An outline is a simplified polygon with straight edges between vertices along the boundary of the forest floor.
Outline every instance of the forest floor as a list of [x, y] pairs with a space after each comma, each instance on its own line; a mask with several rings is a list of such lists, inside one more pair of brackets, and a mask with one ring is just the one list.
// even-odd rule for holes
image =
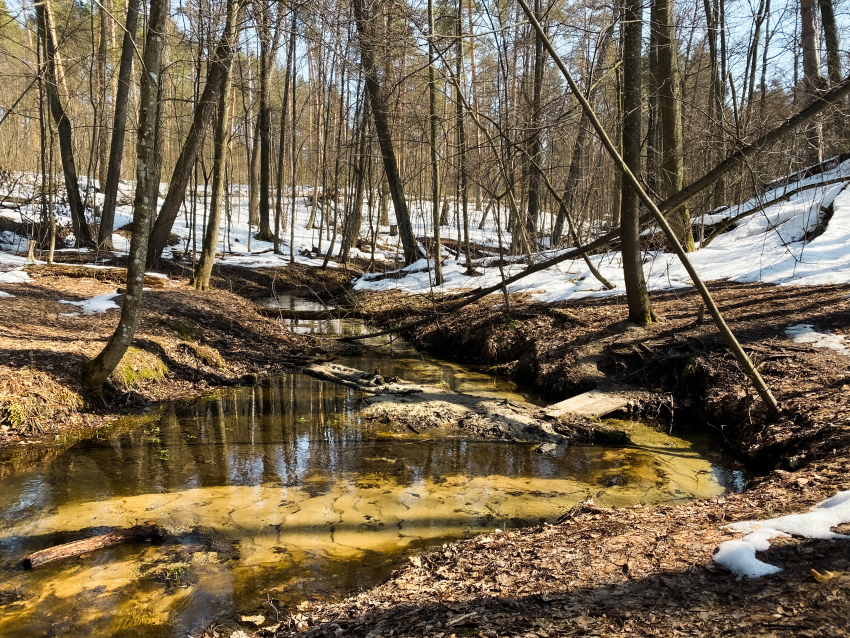
[[[168, 277], [150, 278], [150, 290], [144, 293], [142, 314], [133, 345], [106, 384], [101, 398], [88, 395], [80, 390], [80, 366], [102, 349], [118, 322], [118, 308], [89, 314], [84, 309], [61, 301], [79, 302], [121, 290], [125, 280], [121, 271], [65, 266], [28, 266], [29, 282], [4, 285], [4, 291], [14, 296], [0, 304], [0, 448], [52, 442], [72, 433], [99, 427], [121, 416], [139, 413], [150, 404], [190, 398], [219, 387], [252, 384], [261, 376], [279, 374], [324, 356], [321, 344], [317, 340], [290, 332], [277, 321], [261, 316], [251, 298], [269, 294], [276, 271], [216, 268], [213, 291], [199, 292], [189, 285], [188, 273], [174, 268]], [[320, 272], [300, 265], [277, 272], [278, 288], [323, 287], [331, 292], [348, 283], [341, 271]], [[112, 300], [120, 304], [120, 295]]]
[[[635, 386], [658, 391], [665, 400], [647, 403], [643, 409], [678, 419], [699, 418], [724, 434], [730, 447], [765, 475], [751, 482], [743, 493], [676, 506], [601, 508], [586, 502], [552, 525], [475, 537], [412, 558], [384, 584], [338, 603], [310, 603], [259, 635], [491, 637], [602, 636], [850, 636], [850, 543], [844, 540], [775, 539], [760, 559], [783, 568], [776, 575], [740, 581], [710, 560], [720, 542], [742, 535], [722, 527], [734, 521], [764, 519], [800, 511], [850, 486], [850, 376], [847, 353], [791, 341], [785, 328], [803, 323], [832, 335], [840, 350], [842, 335], [850, 333], [850, 286], [787, 287], [720, 283], [711, 286], [720, 307], [784, 409], [782, 419], [772, 424], [710, 320], [697, 324], [699, 300], [693, 291], [653, 294], [653, 304], [665, 321], [644, 330], [627, 324], [624, 301], [611, 298], [540, 304], [523, 295], [512, 295], [510, 314], [495, 295], [415, 330], [407, 336], [419, 345], [469, 363], [484, 363], [554, 398], [595, 387]], [[379, 309], [393, 303], [394, 292], [360, 300]], [[838, 574], [826, 583], [815, 579], [812, 570]], [[850, 524], [834, 530], [850, 534]]]
[[[310, 603], [255, 635], [451, 636], [685, 636], [718, 635], [846, 636], [850, 627], [850, 542], [778, 538], [760, 558], [784, 569], [761, 579], [739, 581], [710, 561], [717, 544], [734, 536], [722, 524], [801, 511], [840, 490], [850, 490], [850, 366], [840, 335], [850, 334], [850, 286], [777, 286], [719, 283], [710, 286], [730, 325], [757, 364], [783, 409], [782, 419], [772, 424], [710, 320], [697, 324], [699, 300], [691, 290], [652, 294], [655, 309], [666, 320], [644, 330], [628, 324], [622, 298], [595, 298], [546, 304], [534, 302], [527, 293], [511, 295], [508, 313], [502, 297], [492, 296], [407, 334], [415, 344], [516, 379], [554, 401], [592, 387], [650, 389], [659, 397], [636, 406], [645, 415], [697, 419], [716, 429], [753, 469], [770, 472], [740, 493], [680, 506], [601, 508], [586, 502], [553, 525], [477, 536], [412, 558], [382, 585], [338, 603]], [[349, 293], [349, 274], [341, 270], [219, 268], [212, 292], [200, 293], [188, 286], [187, 272], [175, 266], [145, 294], [143, 316], [130, 357], [100, 400], [79, 393], [79, 365], [100, 350], [117, 322], [118, 310], [89, 315], [60, 301], [80, 301], [115, 291], [123, 285], [119, 275], [32, 266], [28, 283], [3, 285], [11, 295], [0, 308], [0, 417], [19, 420], [31, 430], [23, 437], [6, 427], [0, 434], [0, 447], [50, 440], [68, 429], [94, 427], [155, 402], [185, 398], [216, 387], [253, 382], [257, 377], [291, 370], [324, 355], [322, 346], [259, 314], [252, 300], [276, 291], [313, 288], [325, 297], [357, 304], [361, 311], [386, 309], [400, 302], [400, 293]], [[831, 336], [840, 351], [792, 341], [785, 329], [803, 323]], [[432, 299], [405, 297], [411, 320], [434, 305]], [[810, 570], [844, 573], [824, 583], [815, 580]], [[230, 635], [226, 623], [206, 635]]]

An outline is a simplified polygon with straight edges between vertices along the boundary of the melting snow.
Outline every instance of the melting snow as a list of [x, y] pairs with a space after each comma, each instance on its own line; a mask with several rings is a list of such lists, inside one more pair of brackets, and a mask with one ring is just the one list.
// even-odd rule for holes
[[844, 491], [816, 505], [807, 513], [790, 515], [764, 521], [754, 521], [738, 522], [725, 527], [730, 530], [749, 533], [741, 539], [732, 540], [722, 543], [713, 558], [714, 562], [728, 569], [738, 575], [739, 579], [743, 577], [755, 578], [779, 572], [781, 568], [763, 562], [756, 558], [756, 551], [766, 551], [770, 546], [769, 539], [777, 537], [788, 537], [792, 535], [813, 539], [842, 539], [850, 536], [837, 534], [831, 531], [833, 527], [850, 522], [850, 491]]
[[[102, 313], [106, 312], [107, 310], [120, 308], [112, 300], [120, 295], [114, 293], [109, 293], [102, 295], [81, 301], [71, 301], [61, 300], [58, 302], [77, 306], [81, 309], [83, 313], [88, 315]], [[74, 316], [69, 314], [63, 316]]]
[[842, 354], [850, 355], [850, 351], [847, 347], [845, 341], [846, 337], [842, 335], [814, 331], [812, 324], [800, 324], [786, 328], [786, 334], [795, 342], [808, 344], [817, 348], [826, 348], [834, 350]]

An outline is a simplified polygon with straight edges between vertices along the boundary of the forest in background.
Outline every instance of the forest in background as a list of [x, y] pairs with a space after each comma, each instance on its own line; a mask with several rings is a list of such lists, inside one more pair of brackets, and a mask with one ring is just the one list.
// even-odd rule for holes
[[[230, 75], [224, 178], [227, 193], [244, 184], [249, 189], [248, 219], [231, 219], [232, 224], [251, 224], [265, 240], [286, 230], [289, 211], [283, 201], [290, 192], [340, 194], [342, 205], [309, 221], [330, 231], [336, 216], [343, 217], [347, 243], [354, 245], [362, 211], [354, 199], [381, 210], [383, 225], [389, 224], [388, 208], [399, 209], [395, 183], [409, 201], [427, 201], [441, 213], [434, 225], [451, 225], [470, 208], [490, 210], [497, 201], [507, 210], [503, 220], [489, 213], [480, 222], [514, 231], [508, 251], [515, 253], [583, 241], [619, 224], [621, 178], [517, 3], [420, 3], [242, 2], [237, 2], [232, 43], [225, 36], [227, 2], [171, 3], [165, 22], [157, 145], [160, 179], [174, 190], [154, 231], [149, 262], [162, 250], [168, 222], [189, 193], [212, 187], [216, 125], [223, 78]], [[777, 3], [660, 0], [649, 4], [535, 3], [534, 11], [611, 136], [621, 147], [624, 125], [634, 131], [634, 109], [624, 109], [626, 52], [625, 11], [645, 21], [640, 38], [640, 179], [659, 202], [706, 173], [735, 150], [758, 138], [843, 79], [846, 57], [838, 36], [847, 9], [829, 0]], [[44, 196], [68, 201], [61, 173], [63, 154], [73, 153], [73, 164], [83, 186], [80, 198], [91, 232], [74, 222], [78, 242], [108, 246], [115, 199], [100, 203], [94, 191], [109, 192], [107, 177], [122, 83], [126, 91], [123, 149], [115, 179], [133, 180], [140, 93], [140, 65], [149, 8], [136, 2], [81, 3], [52, 0], [32, 6], [26, 0], [0, 8], [0, 75], [4, 88], [0, 108], [0, 141], [3, 169], [42, 175]], [[690, 218], [748, 199], [773, 179], [847, 150], [846, 105], [772, 145], [689, 201], [680, 237]], [[366, 76], [376, 80], [384, 123], [376, 128]], [[391, 144], [399, 178], [385, 172], [380, 127]], [[57, 105], [66, 119], [69, 151], [64, 149]], [[223, 74], [222, 57], [232, 45], [232, 70]], [[121, 78], [122, 49], [133, 63]], [[407, 262], [414, 256], [401, 228]]]

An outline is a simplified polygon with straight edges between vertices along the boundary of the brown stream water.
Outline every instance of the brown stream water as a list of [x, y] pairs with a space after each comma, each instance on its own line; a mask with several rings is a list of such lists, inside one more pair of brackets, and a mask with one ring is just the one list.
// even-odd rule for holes
[[[709, 455], [712, 441], [663, 435], [648, 425], [627, 422], [635, 447], [565, 446], [543, 455], [526, 445], [396, 436], [359, 420], [353, 391], [297, 374], [279, 377], [253, 388], [236, 389], [190, 406], [173, 406], [142, 426], [120, 428], [111, 436], [81, 441], [53, 459], [43, 460], [0, 480], [0, 637], [13, 638], [46, 635], [168, 637], [187, 636], [219, 617], [275, 613], [268, 600], [284, 615], [306, 599], [340, 597], [382, 581], [411, 552], [472, 534], [551, 521], [588, 494], [604, 506], [686, 501], [742, 488], [743, 476]], [[523, 396], [511, 383], [425, 357], [406, 346], [393, 351], [372, 346], [342, 362], [422, 381], [444, 381], [456, 389], [497, 396]], [[131, 544], [24, 572], [20, 560], [32, 552], [119, 526], [129, 526], [152, 519], [169, 530], [175, 539], [165, 545]]]

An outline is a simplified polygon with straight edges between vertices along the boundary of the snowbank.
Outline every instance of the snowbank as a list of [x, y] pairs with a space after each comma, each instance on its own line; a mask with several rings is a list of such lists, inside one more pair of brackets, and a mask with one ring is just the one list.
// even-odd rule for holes
[[816, 332], [812, 324], [799, 324], [797, 325], [788, 327], [785, 332], [794, 342], [807, 344], [817, 348], [825, 348], [834, 350], [842, 354], [850, 355], [850, 350], [846, 347], [845, 342], [846, 337], [842, 335], [832, 334], [828, 332]]
[[809, 513], [790, 515], [763, 521], [738, 522], [724, 527], [733, 531], [748, 532], [743, 538], [724, 542], [713, 557], [714, 562], [728, 569], [738, 575], [739, 579], [743, 577], [755, 578], [779, 572], [781, 568], [763, 562], [756, 558], [756, 551], [766, 551], [770, 546], [769, 540], [776, 537], [788, 537], [792, 535], [810, 539], [846, 539], [850, 536], [837, 534], [831, 531], [833, 527], [850, 522], [850, 491], [843, 491], [813, 507]]
[[[90, 315], [104, 313], [108, 310], [120, 308], [113, 300], [113, 299], [121, 295], [114, 293], [108, 293], [81, 301], [74, 301], [60, 300], [59, 303], [67, 304], [77, 306], [82, 310], [83, 314]], [[67, 313], [62, 316], [73, 316], [78, 313]]]

